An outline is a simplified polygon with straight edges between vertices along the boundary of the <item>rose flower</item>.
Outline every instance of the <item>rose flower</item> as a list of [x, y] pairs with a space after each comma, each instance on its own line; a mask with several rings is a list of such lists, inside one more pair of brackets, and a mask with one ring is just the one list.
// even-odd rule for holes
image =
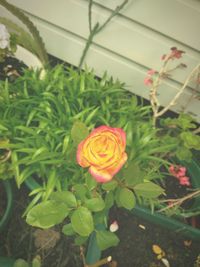
[[126, 141], [126, 135], [124, 131], [120, 128], [114, 128], [107, 126], [100, 126], [92, 131], [89, 136], [85, 139], [78, 145], [77, 156], [77, 161], [81, 167], [89, 167], [89, 171], [96, 181], [104, 183], [110, 181], [113, 177], [121, 168], [127, 160], [127, 154], [125, 153]]

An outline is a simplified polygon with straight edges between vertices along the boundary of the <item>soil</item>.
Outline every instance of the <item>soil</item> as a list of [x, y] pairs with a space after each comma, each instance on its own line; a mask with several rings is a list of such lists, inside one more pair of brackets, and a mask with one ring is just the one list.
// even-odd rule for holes
[[0, 219], [3, 217], [6, 206], [6, 194], [3, 184], [4, 183], [0, 183]]
[[136, 217], [132, 215], [126, 211], [121, 209], [119, 209], [112, 211], [111, 220], [117, 220], [119, 224], [119, 229], [117, 233], [120, 239], [120, 244], [116, 247], [109, 250], [104, 253], [104, 256], [112, 255], [113, 260], [117, 261], [119, 267], [165, 267], [161, 260], [157, 259], [157, 255], [153, 252], [152, 247], [153, 245], [157, 245], [164, 251], [165, 255], [163, 258], [167, 259], [170, 267], [194, 267], [195, 262], [197, 258], [200, 253], [200, 241], [195, 241], [189, 240], [174, 232], [150, 223], [142, 219]]
[[5, 80], [7, 78], [10, 80], [8, 81], [12, 81], [18, 77], [23, 74], [23, 69], [28, 67], [23, 63], [23, 62], [13, 57], [7, 57], [5, 61], [1, 62], [0, 63], [0, 80]]
[[[112, 255], [113, 260], [117, 261], [117, 267], [165, 267], [161, 260], [157, 259], [157, 255], [152, 250], [152, 245], [157, 245], [164, 251], [165, 255], [163, 258], [167, 259], [171, 267], [194, 267], [195, 262], [200, 252], [200, 242], [189, 240], [173, 232], [149, 223], [143, 219], [139, 219], [122, 209], [114, 208], [111, 213], [110, 217], [110, 221], [117, 220], [119, 224], [119, 229], [117, 233], [120, 239], [120, 244], [115, 248], [108, 250], [103, 253], [102, 257]], [[15, 192], [14, 210], [10, 221], [4, 232], [0, 234], [0, 247], [1, 255], [16, 258], [22, 258], [29, 261], [39, 254], [42, 260], [42, 267], [81, 267], [83, 266], [79, 248], [73, 244], [73, 239], [62, 235], [60, 227], [56, 227], [43, 231], [29, 226], [25, 222], [22, 215], [27, 204], [29, 190], [25, 187], [23, 187]]]

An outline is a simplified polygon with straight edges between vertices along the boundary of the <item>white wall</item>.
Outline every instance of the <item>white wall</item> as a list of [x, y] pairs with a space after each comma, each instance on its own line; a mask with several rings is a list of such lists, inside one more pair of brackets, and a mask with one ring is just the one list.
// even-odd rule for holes
[[[127, 84], [127, 89], [148, 99], [149, 92], [143, 81], [147, 70], [151, 68], [158, 69], [161, 65], [161, 56], [169, 51], [170, 48], [174, 46], [186, 52], [181, 62], [187, 64], [187, 69], [181, 70], [177, 70], [174, 74], [173, 79], [162, 85], [160, 91], [160, 101], [162, 105], [166, 105], [177, 92], [189, 73], [200, 61], [200, 39], [199, 35], [200, 15], [200, 1], [195, 0], [130, 0], [119, 16], [115, 17], [103, 31], [95, 37], [94, 42], [88, 53], [85, 63], [96, 70], [97, 75], [101, 76], [105, 70], [115, 78], [118, 78]], [[40, 33], [44, 40], [48, 52], [53, 55], [77, 66], [89, 32], [88, 29], [88, 0], [9, 0], [10, 3], [14, 4], [24, 10], [39, 29]], [[93, 24], [98, 21], [102, 23], [116, 6], [122, 3], [122, 0], [96, 0], [96, 4], [93, 7]], [[189, 87], [180, 98], [178, 104], [172, 109], [180, 111], [183, 107], [200, 120], [200, 101], [191, 96], [191, 90]], [[191, 87], [196, 86], [191, 83]]]

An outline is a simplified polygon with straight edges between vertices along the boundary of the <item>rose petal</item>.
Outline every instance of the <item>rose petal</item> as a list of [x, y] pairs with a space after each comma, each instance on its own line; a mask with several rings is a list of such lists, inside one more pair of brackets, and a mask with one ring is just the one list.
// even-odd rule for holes
[[93, 166], [92, 165], [89, 169], [90, 174], [94, 177], [97, 182], [103, 183], [107, 182], [111, 180], [113, 176], [106, 171], [104, 170], [100, 170]]
[[89, 167], [90, 165], [86, 159], [85, 158], [83, 152], [83, 146], [85, 142], [86, 141], [82, 141], [78, 146], [76, 157], [78, 164], [82, 167]]
[[128, 158], [126, 153], [124, 153], [122, 157], [118, 163], [116, 164], [118, 165], [111, 166], [113, 167], [107, 169], [107, 170], [112, 176], [113, 177], [116, 173], [120, 172], [119, 171], [127, 160], [127, 158]]

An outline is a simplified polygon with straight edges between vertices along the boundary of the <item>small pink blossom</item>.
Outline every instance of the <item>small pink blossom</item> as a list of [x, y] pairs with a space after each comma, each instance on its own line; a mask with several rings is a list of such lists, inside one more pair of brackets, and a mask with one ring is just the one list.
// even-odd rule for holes
[[169, 168], [169, 170], [170, 174], [176, 177], [177, 178], [181, 178], [179, 177], [185, 176], [186, 172], [186, 168], [182, 166], [177, 166], [171, 165]]
[[178, 166], [171, 165], [169, 168], [169, 173], [175, 177], [179, 180], [179, 184], [182, 185], [189, 186], [191, 185], [189, 179], [189, 177], [185, 176], [186, 174], [187, 169], [183, 166], [180, 166], [176, 165]]
[[109, 228], [110, 232], [116, 232], [119, 228], [118, 222], [116, 220], [114, 221], [113, 221]]
[[170, 52], [169, 58], [174, 59], [176, 58], [177, 59], [181, 58], [183, 53], [186, 53], [184, 51], [180, 50], [179, 51], [176, 47], [172, 47], [171, 50], [171, 54]]
[[185, 176], [181, 177], [180, 176], [179, 181], [180, 185], [190, 186], [191, 185], [189, 179], [189, 177]]
[[149, 76], [144, 79], [144, 84], [148, 86], [153, 84], [153, 81], [151, 77]]
[[186, 168], [182, 166], [180, 167], [179, 168], [179, 169], [177, 173], [177, 176], [180, 177], [185, 176], [186, 172]]
[[151, 70], [148, 70], [147, 74], [152, 76], [152, 75], [156, 73], [157, 71], [153, 69], [149, 69]]

